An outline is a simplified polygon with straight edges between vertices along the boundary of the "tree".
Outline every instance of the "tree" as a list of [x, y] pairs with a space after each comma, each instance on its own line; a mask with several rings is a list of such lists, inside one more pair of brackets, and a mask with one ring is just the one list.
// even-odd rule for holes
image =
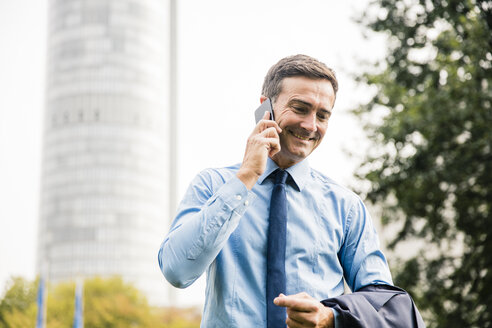
[[[196, 309], [164, 308], [157, 308], [149, 306], [144, 296], [134, 287], [127, 283], [123, 282], [121, 278], [114, 277], [109, 279], [96, 278], [85, 280], [83, 297], [84, 309], [84, 327], [89, 328], [119, 327], [180, 328], [198, 328], [200, 324], [200, 315]], [[0, 327], [16, 328], [35, 327], [37, 308], [36, 301], [38, 281], [30, 282], [22, 278], [13, 278], [8, 285], [4, 296], [0, 303]], [[75, 301], [75, 284], [68, 282], [48, 286], [47, 309], [47, 328], [71, 327], [73, 321]]]
[[0, 302], [0, 327], [10, 327], [15, 328], [30, 327], [34, 327], [36, 322], [36, 316], [37, 310], [36, 306], [37, 286], [37, 281], [30, 282], [20, 277], [13, 277], [7, 282], [5, 294]]
[[401, 258], [393, 268], [396, 283], [412, 293], [429, 327], [492, 327], [492, 135], [492, 1], [466, 0], [377, 0], [371, 4], [360, 22], [370, 30], [388, 36], [388, 53], [384, 60], [360, 76], [360, 81], [374, 86], [377, 91], [372, 99], [355, 112], [366, 122], [375, 112], [382, 118], [376, 123], [365, 125], [373, 144], [358, 172], [358, 177], [372, 183], [364, 195], [372, 202], [381, 207], [383, 225], [398, 225], [398, 231], [389, 246], [393, 249], [415, 239], [426, 247], [409, 258]]

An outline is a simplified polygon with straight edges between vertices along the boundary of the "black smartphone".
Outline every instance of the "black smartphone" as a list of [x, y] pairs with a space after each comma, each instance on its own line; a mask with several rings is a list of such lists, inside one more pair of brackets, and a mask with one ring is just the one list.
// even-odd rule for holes
[[255, 119], [257, 124], [263, 118], [265, 111], [271, 112], [270, 113], [270, 119], [273, 120], [274, 120], [274, 115], [272, 106], [271, 102], [269, 98], [265, 99], [263, 102], [255, 111]]

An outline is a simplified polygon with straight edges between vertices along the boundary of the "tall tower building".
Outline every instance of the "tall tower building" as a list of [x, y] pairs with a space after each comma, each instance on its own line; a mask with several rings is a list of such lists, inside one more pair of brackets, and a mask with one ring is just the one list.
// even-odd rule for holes
[[170, 109], [170, 19], [170, 0], [50, 0], [49, 16], [47, 82], [44, 129], [41, 207], [38, 241], [37, 269], [41, 272], [47, 272], [49, 281], [55, 282], [87, 277], [119, 275], [143, 291], [155, 305], [166, 303], [167, 288], [157, 264], [157, 251], [168, 226], [169, 211], [170, 181], [175, 175], [171, 170], [170, 159], [175, 140], [170, 136], [170, 123], [174, 115]]

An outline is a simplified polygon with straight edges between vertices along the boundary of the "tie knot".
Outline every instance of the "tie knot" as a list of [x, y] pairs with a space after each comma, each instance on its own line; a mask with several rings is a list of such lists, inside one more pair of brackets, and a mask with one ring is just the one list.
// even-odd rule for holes
[[289, 174], [287, 171], [281, 169], [277, 169], [277, 170], [273, 172], [272, 177], [274, 178], [275, 184], [285, 184], [286, 181]]

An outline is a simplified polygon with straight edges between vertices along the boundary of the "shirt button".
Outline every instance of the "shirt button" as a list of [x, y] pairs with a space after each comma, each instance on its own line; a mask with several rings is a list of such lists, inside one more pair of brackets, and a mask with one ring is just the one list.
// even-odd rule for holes
[[234, 197], [238, 200], [241, 200], [242, 198], [242, 196], [238, 194], [239, 195], [237, 195]]
[[248, 206], [249, 205], [249, 201], [247, 199], [244, 203], [245, 206]]

